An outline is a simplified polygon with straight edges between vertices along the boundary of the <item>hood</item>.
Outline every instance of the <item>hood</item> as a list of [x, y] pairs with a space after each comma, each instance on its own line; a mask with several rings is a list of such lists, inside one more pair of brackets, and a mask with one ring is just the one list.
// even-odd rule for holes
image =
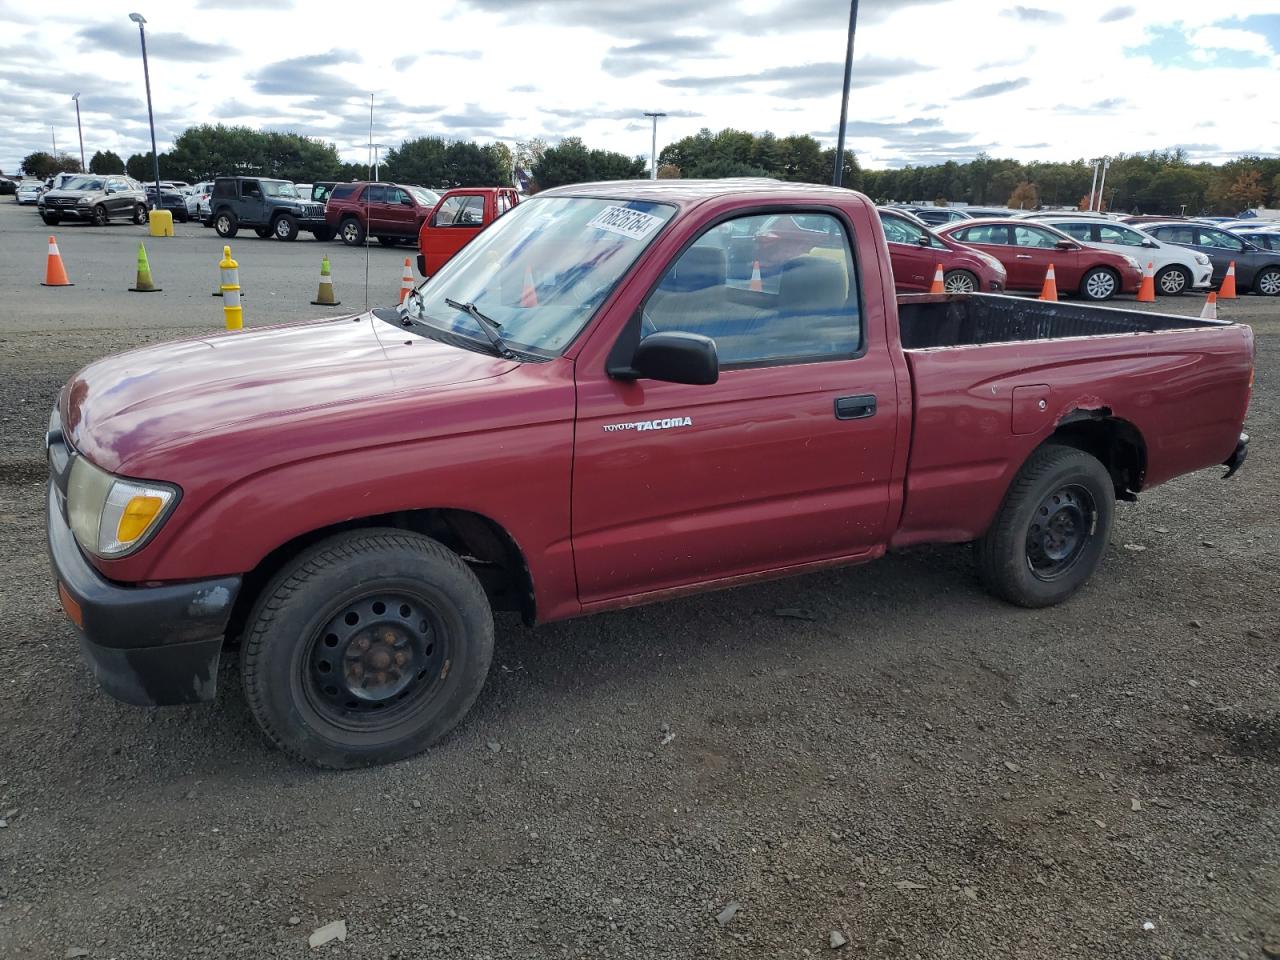
[[410, 394], [443, 390], [501, 375], [519, 364], [421, 337], [367, 314], [216, 335], [146, 347], [97, 361], [76, 374], [64, 392], [62, 421], [73, 446], [106, 470], [127, 472], [130, 461], [233, 430], [264, 429], [278, 435], [283, 444], [292, 426], [341, 408], [347, 417], [385, 398], [398, 403]]
[[106, 196], [105, 191], [99, 190], [77, 190], [62, 188], [47, 190], [42, 196], [47, 199], [55, 199], [64, 198], [77, 199], [96, 198]]

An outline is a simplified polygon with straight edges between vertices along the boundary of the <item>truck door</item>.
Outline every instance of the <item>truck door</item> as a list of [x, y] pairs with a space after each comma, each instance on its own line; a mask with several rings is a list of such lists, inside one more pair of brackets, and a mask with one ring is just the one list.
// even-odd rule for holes
[[432, 275], [474, 236], [479, 232], [484, 223], [485, 201], [484, 193], [450, 193], [436, 207], [429, 222], [430, 227], [422, 233], [422, 251], [425, 261], [427, 275]]
[[[752, 290], [750, 280], [731, 280], [726, 269], [729, 241], [745, 233], [765, 231], [771, 217], [758, 214], [725, 221], [706, 230], [671, 263], [655, 286], [618, 305], [631, 319], [614, 350], [661, 330], [702, 334], [715, 339], [722, 367], [718, 383], [702, 386], [615, 378], [579, 363], [572, 516], [574, 551], [581, 601], [588, 604], [695, 583], [830, 559], [868, 554], [884, 542], [898, 411], [895, 373], [883, 335], [869, 331], [850, 245], [850, 224], [840, 215], [805, 210], [806, 219], [826, 218], [839, 248], [803, 254], [783, 263], [775, 290]], [[867, 283], [873, 297], [879, 292], [878, 279]]]

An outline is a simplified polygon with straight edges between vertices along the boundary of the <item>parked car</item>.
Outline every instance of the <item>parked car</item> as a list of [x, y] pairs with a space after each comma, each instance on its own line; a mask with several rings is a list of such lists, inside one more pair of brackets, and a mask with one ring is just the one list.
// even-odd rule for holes
[[1238, 236], [1261, 249], [1273, 251], [1280, 251], [1280, 223], [1273, 223], [1268, 226], [1239, 229], [1233, 232]]
[[387, 246], [414, 241], [439, 198], [433, 191], [407, 185], [377, 182], [357, 182], [334, 186], [325, 205], [325, 219], [330, 231], [347, 245], [361, 245], [370, 236]]
[[914, 214], [919, 220], [928, 225], [935, 226], [965, 220], [974, 219], [974, 215], [958, 208], [944, 207], [922, 207], [914, 209]]
[[124, 175], [101, 176], [82, 175], [73, 179], [66, 188], [48, 191], [38, 198], [38, 207], [43, 221], [52, 227], [64, 220], [90, 221], [97, 225], [105, 225], [112, 219], [129, 219], [138, 225], [147, 221], [147, 200], [139, 184]]
[[169, 211], [176, 222], [187, 222], [190, 218], [186, 203], [186, 197], [176, 189], [161, 184], [158, 203], [156, 184], [152, 183], [145, 186], [146, 201], [148, 208], [153, 209], [158, 208]]
[[208, 202], [212, 191], [213, 181], [204, 181], [195, 184], [185, 196], [185, 202], [188, 218], [197, 221], [207, 227], [212, 225], [212, 217]]
[[485, 227], [519, 203], [520, 197], [514, 188], [504, 187], [452, 189], [443, 194], [419, 231], [417, 265], [420, 275], [431, 276]]
[[[517, 610], [535, 624], [836, 565], [864, 562], [915, 544], [972, 542], [980, 579], [995, 596], [1024, 607], [1049, 607], [1079, 592], [1108, 553], [1116, 503], [1187, 472], [1222, 464], [1234, 473], [1248, 452], [1242, 432], [1253, 372], [1253, 331], [1241, 324], [986, 295], [895, 298], [879, 216], [866, 196], [834, 187], [743, 181], [646, 181], [578, 185], [544, 191], [500, 218], [396, 308], [152, 345], [85, 366], [60, 392], [48, 426], [47, 536], [62, 606], [81, 632], [80, 648], [106, 692], [132, 703], [157, 705], [213, 699], [225, 643], [235, 638], [249, 709], [273, 744], [320, 767], [348, 767], [401, 759], [435, 743], [468, 714], [494, 656], [494, 608]], [[776, 293], [741, 288], [727, 276], [726, 238], [759, 233], [769, 217], [828, 216], [835, 255], [801, 255], [786, 267]]]
[[21, 205], [36, 204], [40, 195], [44, 192], [44, 186], [42, 182], [37, 180], [24, 180], [16, 186], [15, 195], [16, 202]]
[[1154, 280], [1156, 292], [1162, 295], [1179, 295], [1191, 289], [1204, 289], [1209, 287], [1212, 275], [1212, 263], [1207, 255], [1158, 240], [1138, 228], [1094, 216], [1082, 215], [1045, 216], [1037, 220], [1063, 232], [1087, 246], [1131, 254], [1143, 265], [1151, 263], [1155, 272]]
[[225, 238], [235, 237], [241, 227], [251, 227], [259, 238], [275, 237], [285, 241], [294, 241], [301, 230], [309, 231], [318, 240], [326, 241], [332, 238], [332, 232], [325, 223], [323, 206], [298, 195], [292, 183], [278, 179], [238, 176], [216, 178], [210, 200], [212, 223], [219, 235]]
[[1000, 293], [1004, 291], [1007, 277], [1005, 268], [995, 257], [936, 234], [914, 217], [901, 211], [879, 208], [879, 215], [889, 251], [896, 289], [901, 292], [925, 292], [930, 289], [938, 266], [943, 268], [944, 290], [949, 293]]
[[1213, 263], [1213, 284], [1220, 285], [1231, 263], [1235, 263], [1237, 288], [1267, 296], [1280, 296], [1280, 252], [1262, 248], [1236, 234], [1200, 223], [1177, 221], [1145, 225], [1145, 231], [1160, 240], [1185, 247], [1207, 255]]
[[1142, 270], [1134, 257], [1085, 246], [1055, 228], [1036, 222], [1009, 218], [966, 221], [947, 225], [938, 230], [941, 235], [985, 252], [1000, 260], [1007, 272], [1007, 290], [1040, 291], [1050, 265], [1054, 266], [1057, 289], [1061, 292], [1073, 292], [1088, 300], [1105, 301], [1119, 293], [1136, 293], [1142, 277]]

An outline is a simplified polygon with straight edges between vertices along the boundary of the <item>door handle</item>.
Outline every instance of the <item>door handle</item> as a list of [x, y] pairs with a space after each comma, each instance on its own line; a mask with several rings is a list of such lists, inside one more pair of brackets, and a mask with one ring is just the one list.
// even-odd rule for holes
[[1018, 259], [1033, 259], [1032, 255], [1019, 254], [1015, 256]]
[[858, 395], [836, 398], [834, 405], [836, 418], [842, 420], [864, 419], [875, 415], [877, 407], [877, 399], [875, 395]]

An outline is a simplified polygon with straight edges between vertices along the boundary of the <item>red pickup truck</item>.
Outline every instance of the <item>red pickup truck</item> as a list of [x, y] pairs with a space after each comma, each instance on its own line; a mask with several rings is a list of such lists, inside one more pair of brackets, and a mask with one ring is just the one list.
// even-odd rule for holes
[[423, 222], [418, 235], [419, 253], [416, 266], [423, 277], [433, 276], [451, 258], [486, 226], [515, 206], [519, 201], [519, 194], [511, 187], [471, 187], [450, 190], [443, 194], [430, 214]]
[[[245, 696], [268, 739], [291, 754], [327, 768], [404, 758], [442, 737], [466, 714], [485, 680], [493, 650], [495, 608], [544, 622], [876, 557], [918, 543], [973, 543], [980, 578], [995, 595], [1025, 607], [1060, 603], [1084, 585], [1106, 553], [1115, 503], [1186, 472], [1222, 464], [1234, 473], [1248, 452], [1242, 429], [1251, 390], [1254, 339], [1247, 325], [978, 294], [897, 297], [878, 212], [865, 196], [837, 188], [758, 182], [641, 181], [548, 190], [504, 215], [396, 308], [149, 346], [88, 365], [61, 392], [49, 424], [48, 536], [59, 595], [100, 683], [133, 704], [187, 703], [212, 698], [224, 645], [237, 641]], [[777, 215], [802, 214], [833, 237], [784, 263], [771, 290], [728, 275], [729, 248]]]

